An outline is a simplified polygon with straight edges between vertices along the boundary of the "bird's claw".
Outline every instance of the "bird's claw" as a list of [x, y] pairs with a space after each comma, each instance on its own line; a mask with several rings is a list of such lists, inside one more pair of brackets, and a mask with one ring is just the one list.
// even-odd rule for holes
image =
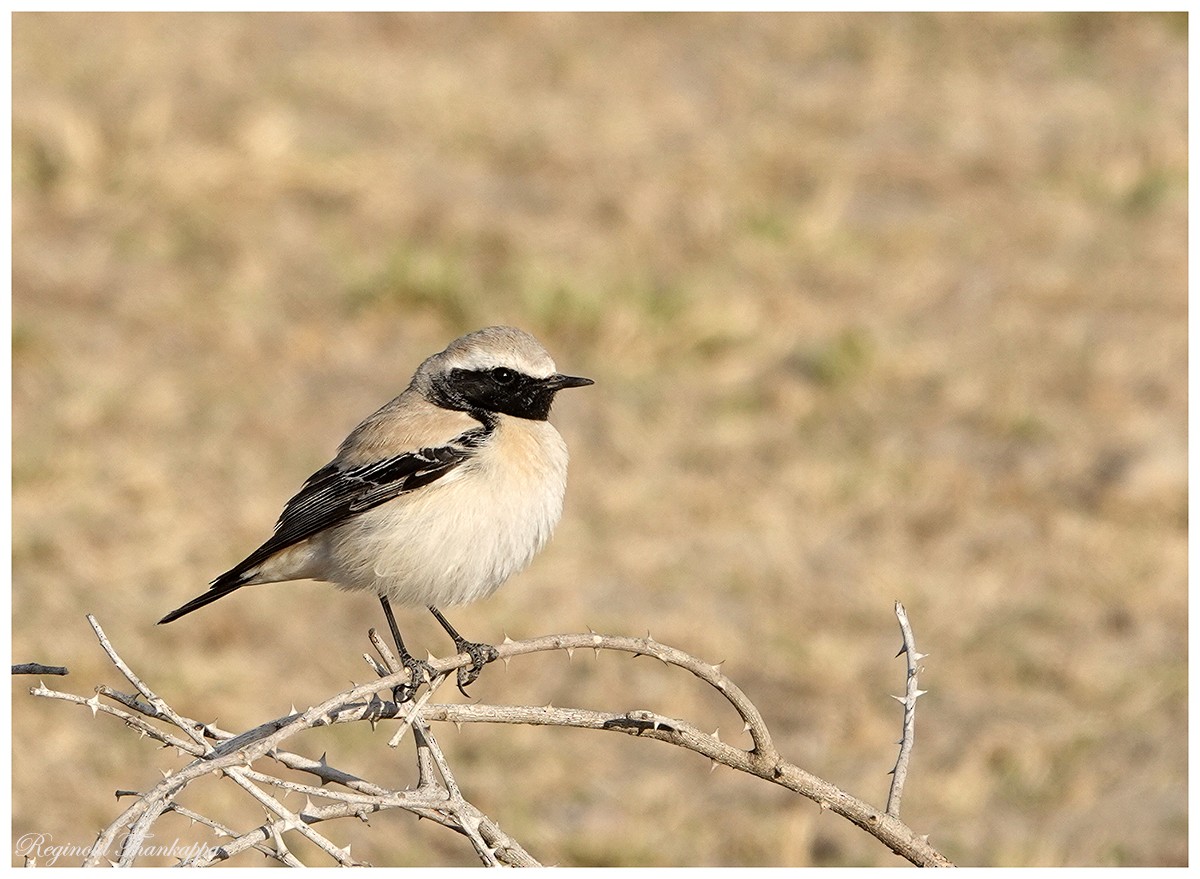
[[410, 656], [404, 656], [401, 661], [404, 667], [409, 670], [409, 681], [393, 688], [393, 698], [397, 705], [413, 700], [416, 692], [422, 684], [432, 680], [434, 673], [429, 663]]
[[470, 657], [473, 663], [469, 666], [460, 667], [457, 672], [457, 687], [464, 696], [468, 696], [465, 688], [477, 680], [485, 664], [494, 661], [498, 658], [498, 651], [493, 645], [464, 641], [455, 644], [460, 653], [464, 653]]

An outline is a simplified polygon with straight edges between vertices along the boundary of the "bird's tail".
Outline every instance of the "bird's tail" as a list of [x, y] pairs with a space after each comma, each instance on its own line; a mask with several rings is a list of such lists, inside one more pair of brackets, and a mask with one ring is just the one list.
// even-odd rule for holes
[[158, 625], [168, 623], [209, 604], [247, 585], [252, 578], [245, 573], [239, 566], [214, 580], [208, 591], [191, 600], [180, 607], [172, 611], [159, 620]]

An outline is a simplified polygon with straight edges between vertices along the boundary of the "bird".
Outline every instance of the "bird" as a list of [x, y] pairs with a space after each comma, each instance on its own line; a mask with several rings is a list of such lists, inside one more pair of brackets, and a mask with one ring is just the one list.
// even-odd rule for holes
[[547, 419], [558, 391], [595, 384], [592, 379], [559, 373], [549, 353], [531, 334], [514, 327], [492, 326], [464, 335], [421, 363], [406, 389], [356, 426], [342, 443], [332, 461], [312, 474], [285, 506], [270, 537], [242, 561], [212, 581], [208, 590], [167, 614], [158, 623], [166, 624], [250, 585], [306, 579], [331, 582], [339, 589], [377, 594], [410, 680], [393, 693], [397, 702], [406, 701], [433, 671], [407, 651], [390, 605], [426, 606], [472, 665], [458, 668], [457, 683], [462, 693], [497, 656], [495, 647], [463, 639], [438, 608], [481, 600], [527, 566], [548, 541], [562, 513], [568, 458], [567, 443]]

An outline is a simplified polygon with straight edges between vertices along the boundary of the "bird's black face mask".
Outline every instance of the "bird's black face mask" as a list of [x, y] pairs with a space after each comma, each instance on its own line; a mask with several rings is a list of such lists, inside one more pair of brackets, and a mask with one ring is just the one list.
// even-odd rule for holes
[[539, 379], [506, 367], [476, 370], [452, 369], [449, 374], [434, 381], [434, 391], [440, 404], [467, 412], [493, 412], [533, 420], [547, 420], [555, 394], [565, 388], [592, 385], [592, 379], [556, 374]]

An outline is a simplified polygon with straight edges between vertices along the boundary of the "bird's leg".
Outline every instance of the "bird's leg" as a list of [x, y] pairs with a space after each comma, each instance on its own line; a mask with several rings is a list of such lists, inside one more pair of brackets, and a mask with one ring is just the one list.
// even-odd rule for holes
[[400, 655], [400, 663], [409, 670], [410, 676], [409, 683], [396, 686], [393, 690], [393, 699], [398, 704], [411, 700], [420, 684], [433, 678], [433, 671], [427, 662], [414, 658], [407, 650], [402, 639], [389, 602], [385, 595], [380, 595], [380, 601]]
[[498, 651], [491, 645], [468, 641], [462, 637], [436, 607], [428, 606], [429, 610], [453, 640], [458, 651], [467, 654], [472, 660], [472, 666], [458, 669], [457, 678], [458, 689], [466, 696], [465, 687], [474, 682], [479, 676], [484, 665], [498, 658]]

